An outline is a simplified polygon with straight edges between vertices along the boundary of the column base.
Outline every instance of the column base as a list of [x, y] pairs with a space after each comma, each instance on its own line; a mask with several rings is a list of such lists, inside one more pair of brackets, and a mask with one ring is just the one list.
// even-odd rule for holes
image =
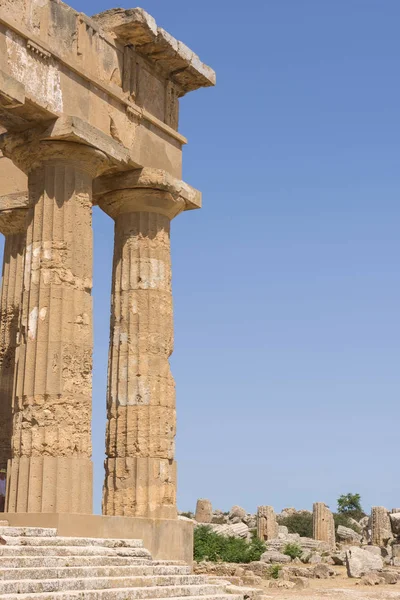
[[92, 488], [93, 484], [93, 468], [92, 461], [88, 458], [40, 456], [35, 457], [23, 457], [10, 460], [7, 469], [7, 488], [6, 509], [7, 513], [67, 513], [92, 514], [93, 508]]
[[155, 519], [91, 515], [30, 513], [3, 513], [0, 518], [8, 521], [11, 526], [18, 527], [43, 527], [56, 528], [59, 536], [128, 539], [143, 539], [145, 548], [150, 551], [155, 560], [174, 560], [183, 561], [189, 564], [193, 563], [193, 535], [194, 527], [192, 521], [180, 519]]

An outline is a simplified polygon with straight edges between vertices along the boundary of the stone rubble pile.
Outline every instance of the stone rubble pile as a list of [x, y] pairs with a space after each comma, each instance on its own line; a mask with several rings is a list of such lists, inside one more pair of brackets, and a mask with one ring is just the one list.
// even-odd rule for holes
[[[252, 577], [265, 577], [265, 568], [271, 568], [271, 565], [281, 565], [281, 573], [290, 572], [290, 577], [305, 578], [315, 576], [315, 572], [328, 574], [333, 565], [346, 566], [348, 577], [356, 578], [366, 585], [385, 583], [397, 584], [398, 574], [394, 569], [400, 566], [400, 509], [392, 509], [391, 513], [385, 507], [373, 507], [370, 516], [366, 516], [357, 521], [351, 518], [347, 519], [348, 526], [339, 525], [335, 530], [333, 514], [324, 503], [314, 503], [313, 512], [288, 508], [276, 515], [272, 506], [260, 506], [256, 514], [251, 514], [236, 504], [228, 513], [213, 509], [210, 501], [202, 499], [197, 502], [196, 514], [192, 516], [196, 526], [206, 524], [214, 531], [223, 535], [250, 539], [256, 533], [258, 538], [266, 543], [267, 548], [258, 563], [223, 568], [228, 572], [219, 574], [228, 578], [232, 584], [239, 584], [238, 580], [245, 574], [244, 580], [250, 583]], [[289, 533], [288, 528], [279, 524], [284, 519], [295, 515], [308, 515], [313, 517], [313, 538], [302, 537], [296, 533]], [[293, 559], [288, 555], [287, 548], [289, 544], [299, 547], [301, 554]], [[213, 569], [200, 564], [195, 572], [204, 572]]]

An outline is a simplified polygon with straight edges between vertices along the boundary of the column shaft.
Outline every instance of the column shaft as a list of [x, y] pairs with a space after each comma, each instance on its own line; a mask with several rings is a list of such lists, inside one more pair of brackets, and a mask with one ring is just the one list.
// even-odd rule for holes
[[272, 506], [260, 506], [257, 510], [257, 538], [263, 541], [267, 541], [278, 537], [279, 530], [279, 526], [276, 517], [275, 512]]
[[12, 435], [12, 408], [13, 388], [15, 369], [15, 358], [19, 323], [23, 275], [23, 266], [26, 234], [18, 232], [5, 234], [1, 295], [0, 322], [0, 456], [0, 468], [6, 468], [11, 457]]
[[329, 509], [323, 502], [318, 502], [313, 504], [313, 539], [325, 542], [333, 549], [336, 547], [335, 538], [335, 526], [332, 512]]
[[382, 546], [386, 546], [390, 540], [394, 537], [393, 535], [390, 517], [388, 511], [385, 507], [374, 506], [376, 507], [372, 507], [371, 514], [371, 536], [373, 545]]
[[6, 511], [11, 512], [59, 512], [92, 513], [91, 415], [92, 327], [92, 246], [91, 209], [92, 175], [76, 162], [58, 159], [34, 169], [29, 175], [29, 193], [31, 208], [29, 209], [21, 313], [21, 340], [16, 368], [13, 426], [12, 459], [10, 463]]
[[176, 426], [175, 387], [169, 364], [169, 357], [173, 350], [173, 316], [171, 282], [170, 237], [170, 219], [166, 215], [145, 211], [124, 213], [116, 217], [115, 230], [109, 375], [107, 410], [108, 420], [106, 439], [106, 476], [103, 498], [103, 513], [109, 515], [121, 515], [158, 518], [176, 518], [176, 466], [174, 458]]

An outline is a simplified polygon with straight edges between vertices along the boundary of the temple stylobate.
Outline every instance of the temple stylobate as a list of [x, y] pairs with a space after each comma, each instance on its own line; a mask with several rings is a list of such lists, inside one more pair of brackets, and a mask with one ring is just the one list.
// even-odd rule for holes
[[[162, 558], [191, 558], [192, 524], [177, 518], [175, 444], [176, 426], [175, 385], [168, 360], [173, 350], [173, 320], [171, 280], [170, 223], [181, 212], [201, 207], [201, 193], [182, 181], [182, 149], [187, 140], [178, 132], [179, 98], [192, 91], [215, 84], [215, 74], [188, 47], [157, 26], [155, 20], [142, 9], [114, 9], [90, 18], [57, 1], [0, 0], [0, 126], [3, 130], [0, 143], [0, 230], [5, 238], [0, 324], [0, 417], [4, 425], [0, 434], [0, 467], [7, 468], [6, 514], [11, 524], [56, 526], [61, 533], [80, 535], [82, 529], [94, 536], [141, 537], [152, 552]], [[115, 222], [108, 384], [105, 477], [103, 493], [103, 517], [92, 515], [93, 489], [91, 431], [92, 399], [92, 270], [93, 266], [92, 205], [97, 204]]]

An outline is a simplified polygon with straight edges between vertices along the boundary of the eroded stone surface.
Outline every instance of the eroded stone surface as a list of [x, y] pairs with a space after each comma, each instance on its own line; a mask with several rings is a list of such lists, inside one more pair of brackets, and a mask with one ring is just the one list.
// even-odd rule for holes
[[12, 455], [12, 404], [16, 354], [20, 319], [21, 297], [24, 266], [25, 244], [25, 231], [23, 231], [23, 224], [26, 211], [22, 210], [23, 216], [21, 220], [16, 214], [22, 209], [7, 210], [6, 223], [0, 210], [0, 231], [5, 234], [5, 242], [3, 260], [3, 274], [1, 292], [0, 327], [0, 461], [0, 468], [5, 469]]
[[195, 520], [199, 523], [203, 523], [208, 524], [212, 522], [213, 513], [211, 501], [207, 499], [198, 499], [196, 507]]
[[385, 546], [393, 537], [391, 522], [388, 510], [384, 507], [372, 507], [371, 516], [371, 532], [372, 544], [378, 546]]
[[[12, 202], [0, 204], [0, 231], [10, 238], [5, 253], [20, 257], [18, 268], [6, 257], [0, 326], [0, 365], [4, 372], [0, 386], [0, 416], [4, 425], [0, 442], [0, 467], [8, 461], [7, 510], [11, 512], [91, 512], [92, 469], [91, 464], [92, 287], [92, 247], [91, 218], [93, 178], [107, 172], [107, 187], [100, 190], [101, 204], [116, 222], [108, 410], [105, 512], [111, 514], [176, 518], [175, 411], [175, 386], [168, 363], [173, 347], [173, 330], [169, 222], [182, 211], [201, 207], [201, 194], [180, 180], [184, 137], [178, 132], [179, 98], [191, 90], [215, 84], [215, 75], [192, 51], [161, 28], [142, 9], [111, 11], [92, 20], [63, 3], [50, 0], [0, 0], [2, 58], [0, 68], [0, 150], [0, 191], [12, 181]], [[13, 228], [21, 221], [23, 225], [18, 250]], [[15, 167], [6, 178], [2, 170], [11, 158]], [[15, 208], [19, 201], [26, 201], [24, 214]], [[23, 193], [28, 174], [29, 193]], [[11, 287], [20, 301], [10, 298]]]
[[[91, 280], [92, 276], [91, 189], [96, 167], [96, 151], [82, 146], [63, 144], [61, 151], [55, 142], [53, 147], [46, 146], [40, 155], [41, 167], [36, 164], [37, 159], [30, 156], [34, 167], [29, 173], [29, 197], [32, 208], [28, 208], [26, 242], [20, 321], [20, 337], [16, 364], [15, 393], [13, 416], [12, 458], [9, 468], [7, 507], [8, 512], [92, 512], [91, 418], [92, 320]], [[29, 154], [24, 146], [22, 155]]]
[[[7, 528], [14, 535], [6, 536], [6, 544], [0, 546], [0, 597], [9, 600], [25, 599], [33, 597], [43, 600], [60, 599], [65, 600], [87, 598], [94, 600], [123, 600], [127, 598], [172, 598], [184, 597], [207, 600], [228, 600], [223, 582], [211, 580], [201, 574], [192, 575], [190, 567], [175, 561], [154, 561], [149, 551], [144, 548], [141, 540], [128, 539], [76, 538], [64, 538], [56, 535], [55, 530], [20, 528]], [[239, 590], [235, 596], [229, 596], [229, 600], [243, 600], [243, 595]]]
[[265, 541], [278, 538], [279, 530], [278, 524], [274, 510], [272, 506], [259, 506], [257, 513], [257, 535], [260, 540]]
[[100, 27], [114, 36], [120, 41], [128, 45], [133, 45], [138, 52], [152, 62], [156, 63], [163, 73], [176, 81], [185, 93], [201, 87], [213, 86], [216, 82], [215, 72], [201, 61], [198, 56], [194, 53], [184, 44], [176, 39], [163, 29], [158, 27], [153, 17], [140, 8], [126, 10], [117, 8], [98, 14], [93, 17]]
[[331, 549], [335, 549], [335, 528], [333, 514], [325, 504], [319, 502], [313, 504], [313, 535], [314, 539], [328, 543]]
[[359, 578], [371, 571], [381, 571], [383, 568], [383, 562], [381, 557], [358, 547], [350, 547], [346, 552], [346, 563], [348, 575], [350, 577]]

